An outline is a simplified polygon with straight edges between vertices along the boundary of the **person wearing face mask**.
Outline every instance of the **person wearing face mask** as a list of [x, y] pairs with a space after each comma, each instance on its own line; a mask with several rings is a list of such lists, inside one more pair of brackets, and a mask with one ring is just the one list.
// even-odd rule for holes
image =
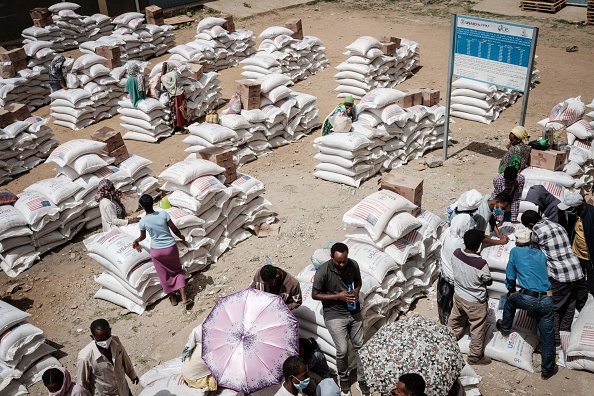
[[126, 379], [126, 375], [130, 378], [133, 384], [138, 384], [139, 380], [129, 356], [117, 336], [112, 336], [110, 327], [106, 319], [97, 319], [90, 324], [92, 342], [79, 352], [77, 364], [77, 384], [84, 388], [94, 396], [132, 396]]
[[[508, 242], [508, 238], [500, 233], [495, 216], [503, 216], [504, 212], [512, 202], [511, 196], [505, 192], [501, 192], [493, 198], [489, 195], [484, 195], [482, 200], [477, 209], [476, 214], [472, 217], [476, 220], [476, 225], [475, 229], [482, 231], [485, 235], [482, 243], [493, 245], [503, 245]], [[490, 226], [498, 239], [490, 238], [488, 230], [489, 225]]]
[[44, 385], [48, 390], [48, 396], [91, 396], [87, 390], [72, 382], [70, 374], [66, 368], [62, 367], [50, 367], [44, 373], [43, 371], [42, 380]]
[[499, 194], [503, 192], [507, 193], [512, 198], [510, 208], [511, 210], [495, 216], [499, 226], [505, 221], [510, 221], [513, 223], [518, 223], [519, 208], [525, 181], [524, 175], [518, 173], [516, 168], [511, 166], [506, 168], [503, 174], [498, 174], [493, 180], [494, 191], [491, 195], [491, 200]]
[[483, 233], [479, 230], [469, 230], [464, 235], [464, 248], [459, 248], [454, 251], [452, 261], [453, 271], [456, 275], [454, 279], [454, 302], [451, 314], [448, 321], [448, 325], [454, 332], [457, 339], [462, 337], [468, 323], [469, 324], [471, 340], [467, 361], [471, 365], [485, 365], [490, 363], [491, 359], [483, 354], [483, 347], [487, 329], [488, 297], [486, 287], [492, 284], [492, 277], [487, 262], [478, 254], [483, 238]]
[[281, 269], [272, 265], [265, 265], [254, 275], [252, 283], [249, 287], [252, 288], [280, 296], [290, 310], [298, 308], [302, 303], [302, 294], [299, 282], [292, 275]]
[[295, 396], [299, 394], [302, 394], [309, 384], [310, 380], [308, 376], [308, 368], [306, 362], [301, 358], [297, 356], [291, 356], [286, 359], [282, 366], [283, 371], [284, 381], [279, 389], [274, 396]]
[[471, 228], [476, 228], [476, 222], [474, 219], [477, 210], [483, 199], [483, 195], [479, 191], [472, 189], [461, 194], [457, 201], [447, 207], [446, 211], [448, 215], [448, 226], [450, 226], [454, 218], [458, 215], [463, 214], [467, 214], [471, 216], [472, 223]]

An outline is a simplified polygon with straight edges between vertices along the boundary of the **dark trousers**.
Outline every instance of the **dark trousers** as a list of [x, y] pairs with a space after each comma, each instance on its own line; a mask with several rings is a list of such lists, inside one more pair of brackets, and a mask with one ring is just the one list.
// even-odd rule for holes
[[447, 325], [449, 317], [451, 313], [453, 305], [454, 288], [453, 284], [448, 282], [445, 277], [440, 274], [438, 278], [437, 289], [437, 303], [439, 320], [442, 325]]
[[553, 295], [553, 299], [555, 326], [555, 345], [560, 346], [560, 338], [559, 331], [570, 331], [575, 312], [579, 286], [583, 279], [581, 280], [570, 282], [559, 282], [552, 278], [548, 278], [551, 284], [551, 290]]
[[584, 274], [584, 278], [581, 281], [578, 287], [576, 307], [576, 310], [581, 311], [587, 301], [589, 293], [594, 296], [594, 273], [591, 261], [589, 260], [584, 260], [580, 258], [579, 260]]

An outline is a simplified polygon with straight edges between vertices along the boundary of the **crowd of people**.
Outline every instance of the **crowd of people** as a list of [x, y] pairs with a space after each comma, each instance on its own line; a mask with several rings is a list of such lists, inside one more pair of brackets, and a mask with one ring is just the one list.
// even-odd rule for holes
[[[586, 202], [578, 192], [567, 193], [562, 201], [553, 196], [541, 184], [529, 188], [525, 199], [535, 204], [539, 211], [527, 210], [521, 216], [522, 228], [518, 226], [514, 234], [516, 246], [511, 249], [506, 269], [505, 285], [508, 291], [503, 304], [503, 318], [497, 322], [497, 328], [503, 337], [510, 337], [516, 309], [525, 309], [536, 321], [541, 339], [541, 378], [548, 379], [559, 371], [555, 363], [555, 353], [561, 350], [560, 331], [570, 331], [575, 312], [583, 308], [590, 294], [594, 295], [594, 275], [589, 249], [594, 247], [594, 207]], [[440, 322], [452, 328], [457, 338], [461, 338], [467, 325], [470, 326], [471, 343], [467, 362], [471, 364], [489, 364], [492, 360], [485, 356], [483, 348], [487, 329], [488, 296], [487, 288], [493, 281], [487, 262], [479, 254], [482, 246], [508, 244], [509, 238], [500, 234], [498, 227], [505, 221], [519, 224], [519, 207], [525, 181], [521, 171], [529, 166], [530, 148], [525, 142], [529, 137], [524, 127], [516, 126], [510, 134], [507, 153], [501, 161], [498, 174], [493, 179], [494, 192], [484, 196], [475, 190], [466, 191], [448, 210], [450, 225], [443, 238], [437, 300]], [[495, 236], [489, 236], [492, 230]]]

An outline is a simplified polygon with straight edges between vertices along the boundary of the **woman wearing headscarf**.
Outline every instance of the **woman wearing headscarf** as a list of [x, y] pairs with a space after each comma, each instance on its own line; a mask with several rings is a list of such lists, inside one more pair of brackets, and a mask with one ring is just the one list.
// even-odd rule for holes
[[65, 62], [66, 58], [61, 55], [56, 55], [50, 64], [49, 69], [49, 82], [52, 93], [58, 91], [62, 89], [67, 89], [66, 81], [63, 72], [63, 66]]
[[217, 391], [217, 383], [210, 371], [202, 359], [202, 325], [198, 325], [190, 335], [187, 343], [182, 352], [182, 375], [187, 385], [192, 388], [201, 389], [207, 389], [210, 391]]
[[463, 213], [469, 214], [472, 218], [473, 224], [474, 225], [470, 228], [474, 228], [475, 224], [474, 216], [483, 199], [483, 195], [475, 189], [463, 192], [457, 201], [447, 207], [446, 210], [448, 217], [448, 225], [451, 226], [451, 223], [456, 216]]
[[140, 66], [136, 63], [130, 63], [127, 67], [128, 78], [126, 82], [125, 89], [129, 96], [132, 103], [134, 107], [145, 97], [145, 93], [144, 78], [140, 69]]
[[42, 376], [43, 383], [48, 390], [48, 396], [91, 396], [91, 394], [84, 388], [72, 382], [71, 376], [67, 369], [63, 367], [53, 367], [46, 369]]
[[466, 213], [458, 214], [452, 221], [451, 225], [442, 235], [442, 243], [440, 265], [440, 272], [437, 285], [437, 302], [439, 319], [441, 324], [447, 325], [448, 320], [453, 306], [454, 284], [454, 276], [452, 262], [452, 258], [455, 250], [459, 248], [464, 248], [463, 235], [472, 228], [472, 219], [470, 215]]
[[166, 69], [166, 73], [161, 76], [161, 81], [163, 89], [167, 94], [169, 98], [169, 103], [174, 130], [174, 131], [183, 129], [187, 123], [187, 104], [184, 90], [179, 81], [179, 74], [173, 65], [164, 62], [163, 69]]
[[354, 98], [351, 96], [347, 96], [344, 101], [337, 106], [328, 116], [325, 120], [323, 125], [322, 132], [322, 136], [328, 135], [334, 132], [333, 125], [333, 118], [339, 114], [346, 117], [350, 117], [353, 122], [357, 120], [358, 117], [357, 112], [357, 108], [354, 103]]
[[531, 147], [523, 141], [530, 139], [528, 131], [522, 126], [515, 126], [509, 134], [509, 142], [506, 146], [507, 150], [508, 150], [500, 162], [499, 166], [498, 173], [502, 174], [508, 166], [516, 167], [519, 173], [529, 166], [530, 162], [530, 157]]
[[182, 305], [186, 310], [192, 304], [192, 300], [188, 299], [186, 295], [186, 289], [185, 274], [180, 261], [179, 251], [172, 233], [176, 235], [182, 242], [185, 242], [185, 238], [173, 222], [168, 212], [164, 211], [155, 211], [153, 207], [153, 198], [149, 195], [143, 194], [138, 201], [147, 214], [139, 221], [140, 236], [133, 243], [133, 248], [140, 252], [142, 249], [138, 243], [145, 239], [148, 231], [150, 238], [150, 255], [161, 284], [164, 293], [169, 295], [169, 299], [172, 305], [176, 306], [178, 303], [175, 292], [179, 290], [182, 298]]
[[134, 218], [126, 219], [126, 214], [125, 209], [121, 201], [121, 191], [115, 189], [112, 181], [108, 179], [104, 179], [99, 182], [98, 191], [95, 196], [95, 200], [99, 202], [99, 206], [102, 222], [103, 232], [108, 232], [113, 228], [139, 222], [139, 218]]

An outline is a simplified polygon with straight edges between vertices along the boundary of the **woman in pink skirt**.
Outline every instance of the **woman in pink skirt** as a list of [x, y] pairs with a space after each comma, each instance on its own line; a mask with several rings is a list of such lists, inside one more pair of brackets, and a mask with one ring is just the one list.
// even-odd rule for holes
[[185, 238], [174, 224], [171, 219], [170, 215], [164, 211], [154, 211], [153, 206], [153, 198], [149, 195], [145, 194], [140, 197], [139, 202], [147, 214], [139, 221], [140, 236], [133, 243], [133, 247], [140, 253], [141, 249], [139, 242], [145, 239], [147, 231], [151, 237], [150, 254], [164, 292], [169, 295], [170, 302], [175, 307], [178, 303], [174, 292], [178, 290], [180, 291], [184, 308], [188, 308], [192, 302], [186, 295], [186, 289], [185, 274], [180, 262], [179, 253], [175, 240], [171, 232], [184, 242]]

